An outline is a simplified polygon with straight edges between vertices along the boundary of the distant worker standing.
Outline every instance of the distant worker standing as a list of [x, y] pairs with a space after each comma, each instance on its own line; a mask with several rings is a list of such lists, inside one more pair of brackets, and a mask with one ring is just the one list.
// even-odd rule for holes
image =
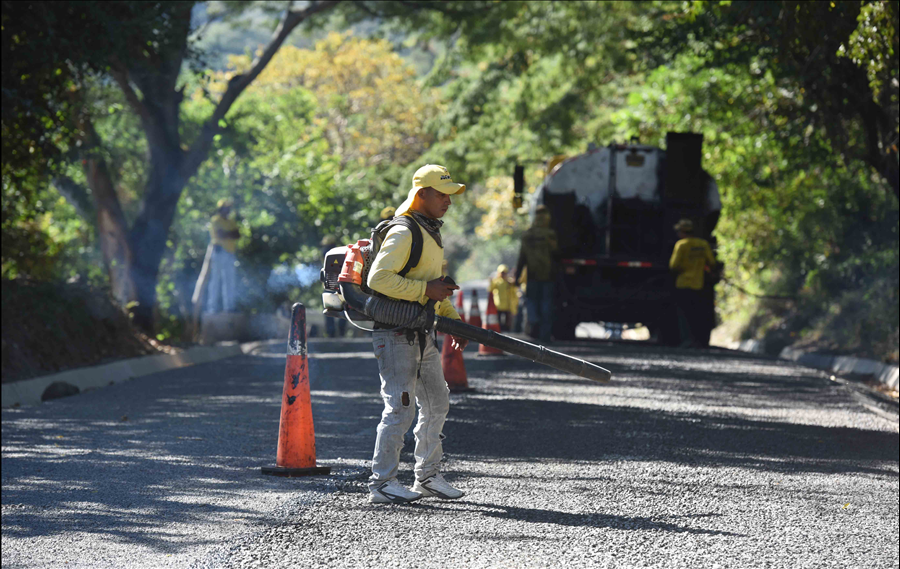
[[232, 200], [226, 198], [218, 201], [216, 213], [211, 218], [209, 229], [213, 248], [210, 266], [211, 272], [209, 288], [207, 295], [207, 312], [232, 312], [236, 311], [237, 261], [235, 254], [237, 243], [240, 237], [239, 226], [237, 222]]
[[[529, 325], [532, 329], [530, 335], [539, 339], [544, 343], [551, 341], [553, 303], [554, 299], [553, 256], [559, 246], [556, 232], [550, 227], [551, 221], [550, 213], [546, 206], [541, 205], [537, 207], [533, 224], [523, 235], [521, 247], [516, 269], [517, 276], [523, 274], [523, 269], [527, 267], [528, 277], [528, 285], [526, 291], [527, 316]], [[521, 284], [521, 276], [517, 282]]]
[[675, 245], [668, 267], [676, 275], [675, 290], [676, 308], [682, 347], [698, 346], [700, 337], [700, 326], [705, 315], [703, 311], [703, 298], [704, 274], [707, 267], [711, 269], [715, 268], [716, 262], [708, 242], [704, 239], [693, 236], [694, 230], [693, 222], [688, 219], [681, 219], [674, 227], [680, 239]]
[[495, 277], [491, 279], [488, 288], [488, 293], [493, 295], [494, 304], [498, 314], [500, 329], [503, 332], [509, 332], [512, 325], [512, 317], [516, 312], [518, 301], [518, 297], [515, 283], [508, 277], [508, 267], [504, 264], [500, 264], [497, 268], [497, 272]]

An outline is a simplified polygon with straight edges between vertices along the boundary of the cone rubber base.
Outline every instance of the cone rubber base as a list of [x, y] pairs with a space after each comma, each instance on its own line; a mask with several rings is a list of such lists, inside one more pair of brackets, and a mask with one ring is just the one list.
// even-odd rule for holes
[[466, 386], [468, 387], [456, 387], [458, 388], [450, 387], [449, 389], [450, 393], [469, 393], [474, 392], [477, 390], [474, 388], [470, 387]]
[[327, 475], [331, 473], [331, 467], [295, 468], [277, 467], [262, 467], [261, 470], [262, 474], [289, 477], [295, 477], [321, 475]]

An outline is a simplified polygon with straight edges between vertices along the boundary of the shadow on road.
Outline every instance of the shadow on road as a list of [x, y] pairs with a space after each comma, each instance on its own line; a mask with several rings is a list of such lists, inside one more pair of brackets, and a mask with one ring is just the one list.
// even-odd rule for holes
[[[3, 539], [86, 531], [168, 552], [220, 540], [217, 536], [185, 528], [223, 526], [244, 522], [267, 523], [267, 516], [241, 495], [259, 490], [294, 497], [301, 488], [324, 492], [337, 491], [334, 481], [272, 479], [258, 475], [259, 466], [274, 463], [284, 359], [262, 356], [237, 358], [159, 374], [37, 407], [3, 411]], [[563, 350], [584, 355], [614, 370], [614, 383], [605, 386], [574, 379], [517, 358], [483, 359], [466, 356], [470, 379], [478, 392], [453, 398], [444, 447], [453, 458], [507, 462], [574, 461], [581, 462], [656, 461], [711, 467], [736, 467], [779, 472], [858, 473], [895, 476], [900, 444], [896, 433], [794, 422], [796, 412], [853, 405], [819, 378], [780, 362], [723, 353], [678, 353], [594, 345]], [[359, 465], [370, 459], [380, 409], [376, 361], [360, 356], [350, 360], [323, 357], [310, 363], [319, 462], [338, 459]], [[471, 501], [471, 507], [490, 516], [559, 524], [705, 533], [681, 526], [673, 519], [566, 513]], [[747, 417], [728, 411], [729, 406], [784, 411], [781, 419]], [[653, 408], [658, 398], [684, 401], [685, 412]], [[579, 402], [565, 401], [567, 389], [580, 395]], [[356, 353], [370, 349], [364, 341], [351, 346]], [[548, 398], [530, 390], [557, 390]], [[594, 390], [597, 403], [584, 401]]]
[[726, 531], [708, 530], [682, 526], [663, 519], [688, 518], [693, 519], [721, 517], [721, 514], [698, 514], [679, 516], [664, 516], [657, 518], [621, 516], [602, 513], [573, 513], [544, 509], [520, 507], [501, 504], [460, 500], [451, 508], [430, 503], [416, 503], [417, 508], [425, 510], [436, 510], [457, 511], [464, 509], [472, 513], [494, 518], [507, 519], [531, 523], [592, 528], [605, 528], [636, 531], [662, 531], [676, 533], [683, 533], [745, 537], [744, 535]]
[[283, 361], [256, 361], [252, 358], [236, 358], [155, 375], [40, 406], [3, 411], [3, 536], [21, 538], [77, 532], [99, 534], [113, 541], [139, 544], [153, 550], [170, 552], [207, 543], [221, 543], [220, 535], [195, 529], [266, 520], [247, 493], [257, 488], [292, 495], [298, 485], [283, 484], [258, 474], [260, 464], [274, 463], [278, 427]]

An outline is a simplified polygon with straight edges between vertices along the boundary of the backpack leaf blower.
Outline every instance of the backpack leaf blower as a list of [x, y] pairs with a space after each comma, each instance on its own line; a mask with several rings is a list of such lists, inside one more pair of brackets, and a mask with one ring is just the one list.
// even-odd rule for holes
[[[435, 315], [433, 299], [424, 305], [414, 302], [391, 299], [377, 294], [366, 286], [367, 277], [387, 228], [384, 222], [373, 231], [373, 239], [360, 240], [355, 244], [331, 249], [326, 253], [320, 279], [324, 284], [323, 300], [325, 316], [345, 318], [353, 324], [358, 321], [372, 321], [399, 329], [413, 329], [427, 331], [434, 329], [440, 332], [482, 344], [591, 380], [605, 383], [611, 380], [611, 372], [592, 363], [493, 331], [472, 326], [450, 318]], [[443, 278], [453, 285], [452, 278]], [[378, 236], [379, 228], [384, 230]]]

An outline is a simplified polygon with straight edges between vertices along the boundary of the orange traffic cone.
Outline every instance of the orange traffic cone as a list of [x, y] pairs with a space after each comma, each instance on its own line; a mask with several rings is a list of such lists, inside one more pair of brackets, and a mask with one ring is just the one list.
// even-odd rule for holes
[[452, 338], [449, 334], [444, 336], [441, 354], [441, 360], [444, 377], [451, 392], [456, 393], [460, 392], [473, 391], [468, 385], [467, 380], [467, 375], [463, 358], [463, 352], [452, 347]]
[[472, 326], [478, 327], [482, 327], [482, 323], [476, 290], [472, 290], [472, 295], [470, 308], [469, 313], [469, 317], [467, 323]]
[[[488, 303], [486, 313], [485, 322], [483, 328], [487, 330], [492, 330], [500, 334], [499, 317], [493, 299], [493, 294], [488, 293]], [[505, 353], [500, 349], [482, 344], [480, 344], [478, 351], [479, 355], [485, 355], [501, 354]]]
[[301, 303], [295, 303], [292, 308], [291, 328], [288, 341], [276, 462], [277, 467], [261, 467], [262, 474], [286, 476], [304, 476], [320, 474], [330, 474], [330, 467], [316, 467], [315, 438], [311, 406], [308, 370], [306, 333], [306, 309]]
[[463, 301], [464, 297], [462, 289], [458, 291], [456, 302], [456, 310], [460, 317], [461, 323], [467, 323], [466, 319], [465, 314]]

